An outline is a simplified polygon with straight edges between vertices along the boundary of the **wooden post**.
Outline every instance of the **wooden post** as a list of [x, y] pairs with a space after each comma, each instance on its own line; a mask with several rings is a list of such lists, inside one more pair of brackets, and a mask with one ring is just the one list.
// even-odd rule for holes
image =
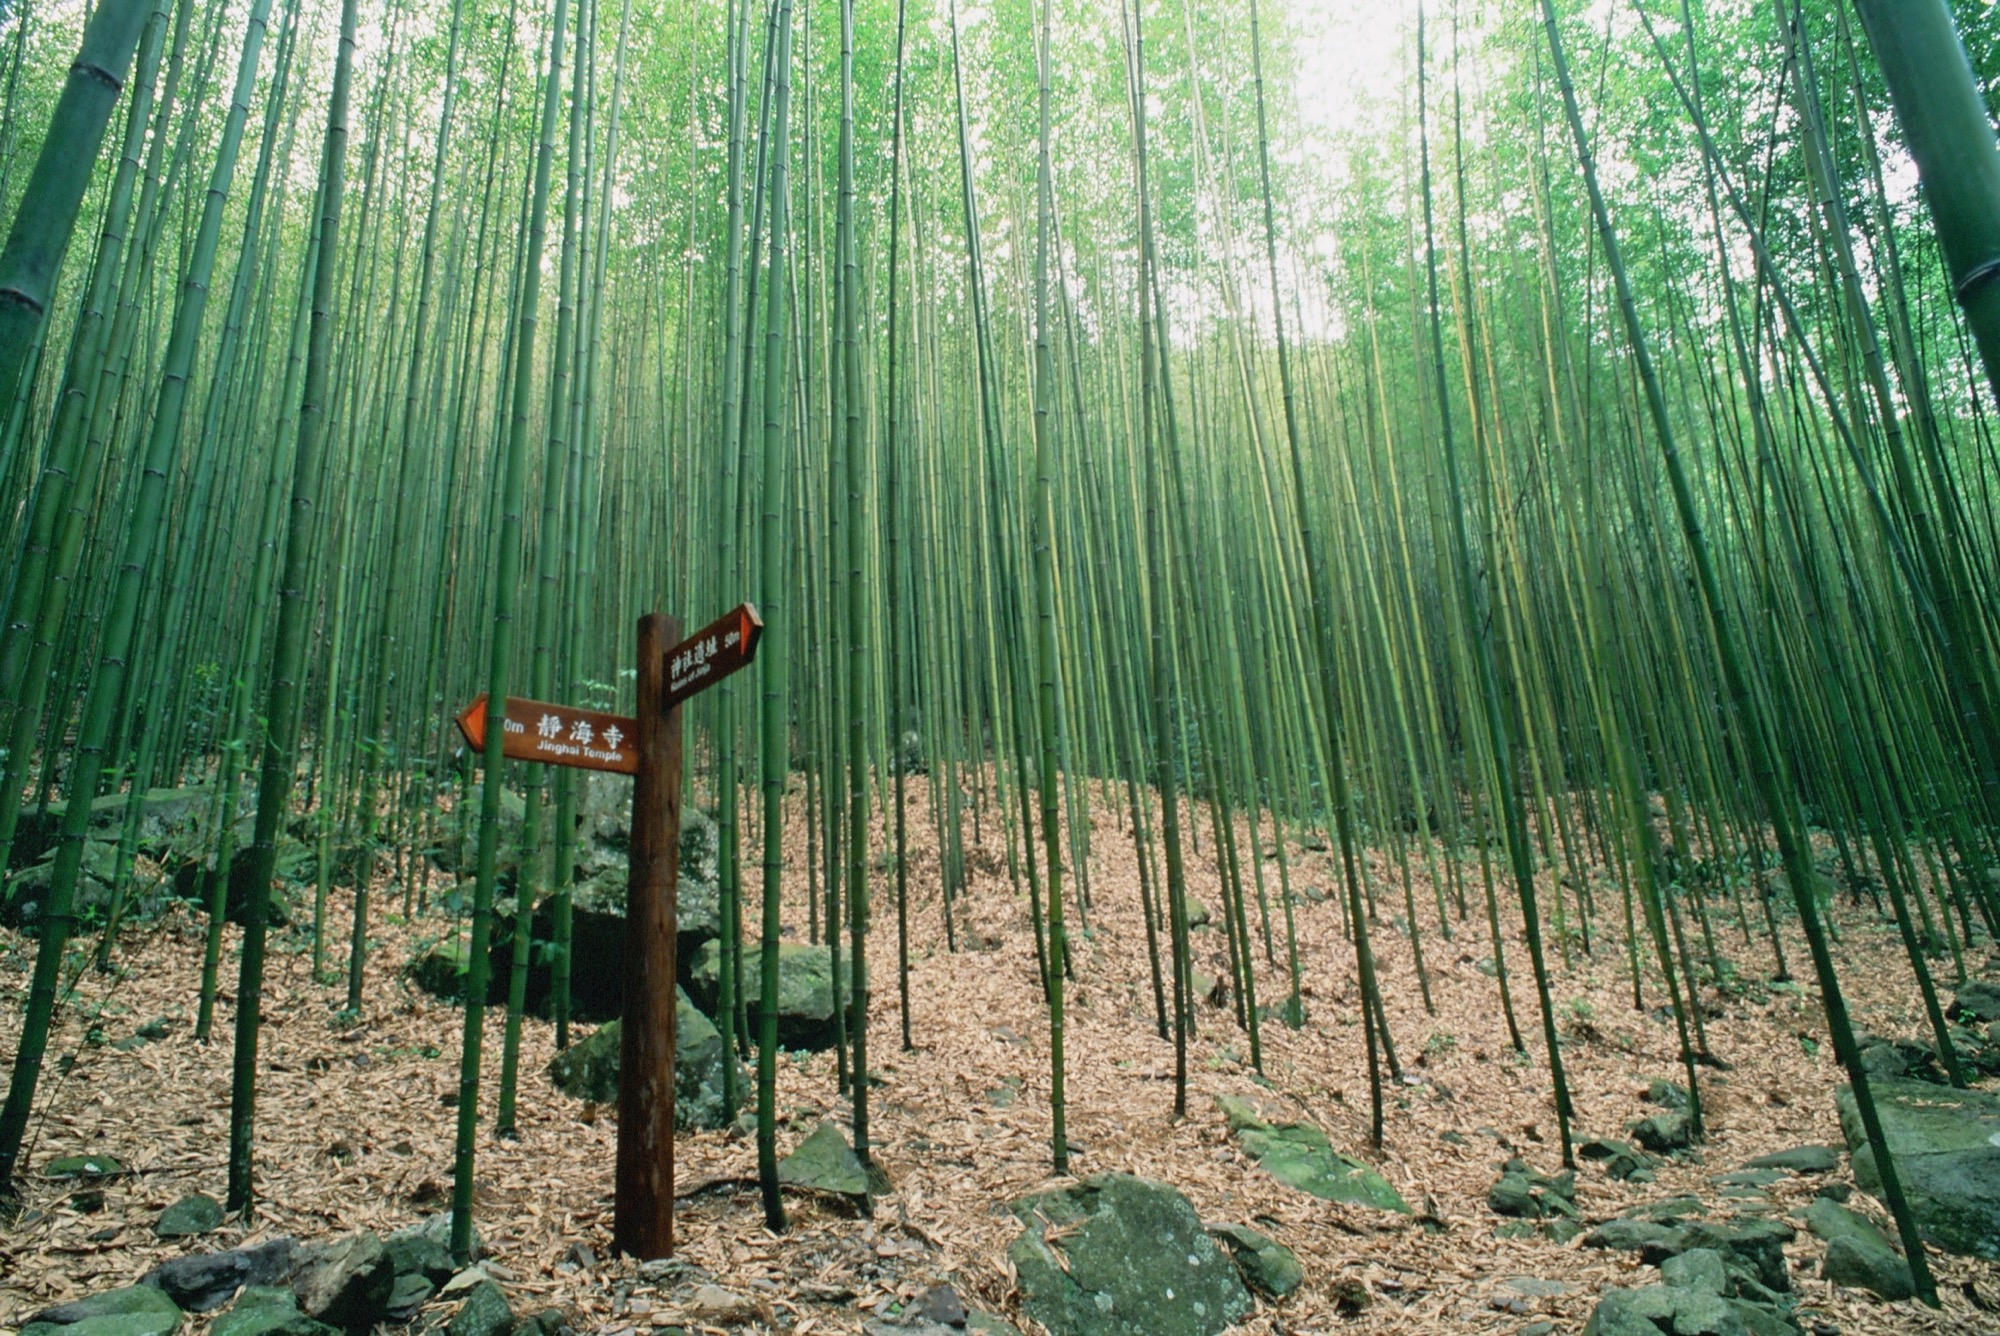
[[675, 619], [653, 612], [638, 622], [637, 689], [637, 767], [631, 820], [616, 1169], [614, 1246], [639, 1259], [666, 1257], [673, 1251], [677, 888], [682, 758], [681, 708], [666, 708], [667, 650], [681, 638]]

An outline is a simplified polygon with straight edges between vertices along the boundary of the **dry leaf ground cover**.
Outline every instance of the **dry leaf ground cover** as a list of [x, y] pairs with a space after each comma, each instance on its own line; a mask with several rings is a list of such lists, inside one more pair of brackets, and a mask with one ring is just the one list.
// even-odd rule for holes
[[[1480, 909], [1442, 938], [1428, 881], [1415, 886], [1435, 1012], [1423, 1006], [1395, 868], [1372, 856], [1382, 988], [1407, 1081], [1389, 1092], [1384, 1150], [1367, 1149], [1368, 1089], [1353, 965], [1328, 853], [1294, 848], [1294, 882], [1308, 1024], [1262, 1026], [1263, 1068], [1273, 1089], [1346, 1151], [1367, 1157], [1433, 1224], [1325, 1202], [1280, 1185], [1247, 1162], [1225, 1129], [1214, 1096], [1255, 1092], [1247, 1040], [1227, 1009], [1205, 1004], [1190, 1056], [1188, 1117], [1173, 1120], [1173, 1047], [1156, 1035], [1134, 847], [1108, 794], [1095, 805], [1088, 932], [1077, 932], [1068, 1028], [1069, 1124], [1076, 1173], [1124, 1170], [1174, 1183], [1207, 1221], [1254, 1223], [1298, 1251], [1308, 1281], [1286, 1304], [1261, 1306], [1243, 1332], [1517, 1332], [1539, 1320], [1579, 1331], [1601, 1289], [1657, 1278], [1626, 1255], [1497, 1236], [1485, 1194], [1510, 1153], [1547, 1172], [1559, 1168], [1556, 1126], [1518, 922], [1505, 940], [1531, 1059], [1510, 1053]], [[875, 875], [873, 1135], [895, 1189], [866, 1220], [837, 1202], [792, 1196], [792, 1230], [767, 1234], [756, 1202], [753, 1140], [725, 1131], [680, 1139], [680, 1267], [645, 1271], [609, 1255], [614, 1118], [555, 1094], [543, 1070], [554, 1052], [552, 1026], [531, 1018], [524, 1029], [519, 1139], [481, 1138], [477, 1226], [518, 1312], [561, 1305], [581, 1331], [640, 1335], [677, 1321], [688, 1283], [706, 1279], [759, 1300], [768, 1331], [849, 1333], [935, 1281], [953, 1282], [973, 1305], [1011, 1312], [1007, 1200], [1048, 1181], [1047, 1024], [1034, 991], [1034, 942], [993, 820], [971, 851], [956, 954], [945, 949], [932, 830], [921, 782], [911, 787], [913, 1051], [902, 1052], [890, 880]], [[180, 909], [128, 932], [115, 975], [83, 973], [54, 1037], [27, 1166], [85, 1151], [115, 1155], [131, 1172], [102, 1185], [101, 1207], [68, 1184], [27, 1175], [25, 1211], [0, 1233], [0, 1326], [16, 1325], [43, 1305], [124, 1283], [183, 1247], [153, 1238], [158, 1211], [188, 1191], [223, 1194], [229, 1051], [190, 1037], [203, 920]], [[286, 1233], [305, 1239], [409, 1224], [448, 1200], [461, 1013], [406, 981], [406, 961], [454, 924], [425, 915], [408, 924], [381, 916], [361, 1019], [340, 1016], [344, 984], [311, 978], [309, 949], [296, 929], [273, 939], [258, 1116], [260, 1198], [254, 1222], [209, 1235], [204, 1248]], [[1731, 1066], [1706, 1076], [1710, 1142], [1649, 1185], [1617, 1183], [1586, 1167], [1577, 1197], [1587, 1219], [1608, 1218], [1642, 1201], [1691, 1192], [1726, 1214], [1711, 1178], [1756, 1155], [1812, 1141], [1840, 1145], [1829, 1054], [1811, 992], [1753, 987], [1740, 996], [1710, 995], [1709, 1043]], [[1596, 955], [1552, 960], [1579, 1136], [1624, 1136], [1651, 1078], [1678, 1078], [1671, 1021], [1632, 1005], [1614, 886], [1599, 886]], [[1934, 1256], [1944, 1308], [1886, 1305], [1817, 1278], [1818, 1242], [1801, 1232], [1792, 1267], [1809, 1331], [2000, 1333], [2000, 1277], [1990, 1265]], [[1859, 1022], [1892, 1036], [1919, 1032], [1920, 1004], [1892, 929], [1842, 897], [1840, 963]], [[780, 1064], [781, 1151], [847, 1109], [830, 1054], [787, 1055]], [[0, 935], [0, 1058], [14, 1047], [33, 943]], [[1718, 921], [1722, 947], [1749, 980], [1770, 976], [1769, 945]], [[1278, 963], [1258, 957], [1260, 1000], [1284, 1000], [1283, 942], [1274, 863], [1267, 865]], [[1219, 908], [1219, 884], [1207, 825], [1189, 862], [1191, 895]], [[789, 933], [804, 937], [804, 836], [795, 831]], [[489, 1114], [498, 1076], [502, 1015], [489, 1012], [484, 1092]], [[1226, 975], [1219, 929], [1194, 934], [1203, 969]], [[166, 1038], [120, 1050], [115, 1043], [159, 1016], [176, 1021]], [[1803, 1208], [1816, 1185], [1802, 1177], [1770, 1189], [1781, 1208]]]

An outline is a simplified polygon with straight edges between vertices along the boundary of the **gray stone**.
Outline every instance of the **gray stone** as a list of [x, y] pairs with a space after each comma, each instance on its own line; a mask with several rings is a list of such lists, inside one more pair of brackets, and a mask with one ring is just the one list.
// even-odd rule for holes
[[1574, 1174], [1566, 1172], [1553, 1177], [1537, 1173], [1522, 1161], [1510, 1160], [1500, 1178], [1489, 1191], [1489, 1207], [1500, 1215], [1532, 1219], [1541, 1219], [1562, 1216], [1576, 1218], [1579, 1214], [1574, 1204], [1575, 1188]]
[[1276, 1299], [1283, 1299], [1298, 1289], [1304, 1280], [1302, 1265], [1292, 1250], [1264, 1233], [1246, 1226], [1224, 1224], [1209, 1227], [1210, 1232], [1226, 1244], [1245, 1282], [1253, 1289]]
[[[778, 1038], [782, 1048], [816, 1051], [831, 1047], [834, 1040], [834, 998], [831, 956], [826, 946], [779, 943]], [[719, 940], [704, 942], [693, 959], [690, 982], [701, 1002], [712, 1010], [719, 1000], [721, 965]], [[746, 940], [741, 965], [742, 986], [753, 1039], [759, 1034], [761, 995], [761, 946]]]
[[1781, 1170], [1797, 1174], [1816, 1174], [1830, 1172], [1838, 1166], [1838, 1154], [1831, 1148], [1821, 1145], [1805, 1145], [1796, 1148], [1753, 1158], [1747, 1162], [1746, 1168]]
[[1236, 1133], [1246, 1154], [1279, 1181], [1320, 1198], [1413, 1215], [1412, 1209], [1388, 1181], [1363, 1162], [1335, 1151], [1323, 1131], [1311, 1125], [1294, 1122], [1266, 1122], [1266, 1109], [1252, 1100], [1222, 1094], [1217, 1099], [1232, 1132]]
[[209, 1336], [338, 1336], [338, 1329], [308, 1318], [298, 1307], [296, 1297], [288, 1287], [261, 1286], [246, 1288], [240, 1299], [225, 1313], [216, 1318], [209, 1330]]
[[854, 1197], [866, 1197], [871, 1190], [866, 1168], [855, 1154], [839, 1128], [833, 1122], [823, 1121], [778, 1167], [778, 1181], [788, 1185]]
[[[1950, 1252], [2000, 1261], [2000, 1095], [1976, 1090], [1959, 1090], [1913, 1082], [1882, 1080], [1870, 1082], [1887, 1143], [1923, 1239]], [[1837, 1102], [1856, 1181], [1864, 1190], [1880, 1195], [1880, 1181], [1872, 1148], [1867, 1145], [1850, 1090], [1843, 1085], [1837, 1093]]]
[[1661, 1284], [1605, 1292], [1584, 1328], [1584, 1336], [1746, 1336], [1746, 1327], [1729, 1302], [1711, 1293]]
[[439, 1285], [421, 1272], [396, 1274], [386, 1309], [387, 1316], [393, 1320], [405, 1320], [413, 1315], [436, 1294]]
[[483, 1280], [472, 1288], [446, 1328], [447, 1336], [511, 1336], [514, 1323], [513, 1313], [500, 1286], [491, 1280]]
[[242, 1286], [271, 1286], [289, 1276], [296, 1244], [288, 1237], [278, 1237], [252, 1247], [207, 1254], [191, 1254], [159, 1264], [142, 1276], [142, 1284], [157, 1286], [185, 1310], [199, 1314], [222, 1306]]
[[1683, 1228], [1650, 1221], [1620, 1218], [1608, 1221], [1583, 1235], [1583, 1246], [1608, 1250], [1638, 1252], [1644, 1260], [1674, 1255], [1682, 1250]]
[[1695, 1248], [1661, 1261], [1659, 1268], [1664, 1282], [1675, 1287], [1698, 1290], [1718, 1296], [1726, 1296], [1729, 1291], [1729, 1278], [1723, 1255], [1709, 1248]]
[[[713, 1023], [677, 988], [677, 1021], [675, 1075], [675, 1124], [681, 1130], [726, 1128], [738, 1112], [724, 1100], [723, 1063], [729, 1059], [720, 1035]], [[613, 1104], [617, 1098], [622, 1023], [614, 1019], [555, 1056], [546, 1070], [558, 1091], [575, 1098]], [[749, 1076], [739, 1062], [738, 1107], [750, 1086]]]
[[292, 1286], [304, 1313], [320, 1321], [352, 1331], [367, 1329], [384, 1316], [393, 1293], [395, 1276], [394, 1265], [379, 1235], [366, 1231], [302, 1250]]
[[1821, 1272], [1836, 1284], [1865, 1289], [1891, 1301], [1912, 1297], [1916, 1291], [1910, 1267], [1879, 1228], [1869, 1219], [1824, 1197], [1810, 1204], [1806, 1217], [1809, 1230], [1829, 1244]]
[[164, 1239], [198, 1236], [216, 1228], [223, 1222], [223, 1212], [220, 1204], [204, 1194], [194, 1193], [182, 1197], [163, 1211], [154, 1227], [157, 1236]]
[[764, 1307], [755, 1297], [734, 1292], [713, 1284], [704, 1284], [697, 1287], [683, 1305], [685, 1313], [694, 1323], [710, 1326], [735, 1326], [753, 1322], [763, 1315]]
[[1630, 1128], [1635, 1140], [1648, 1151], [1661, 1154], [1687, 1148], [1691, 1143], [1691, 1128], [1688, 1118], [1682, 1113], [1671, 1111], [1638, 1120]]
[[1733, 1269], [1740, 1267], [1768, 1289], [1781, 1293], [1789, 1291], [1790, 1283], [1783, 1247], [1796, 1237], [1796, 1230], [1780, 1220], [1741, 1218], [1732, 1221], [1698, 1221], [1682, 1227], [1681, 1251], [1702, 1248], [1718, 1251]]
[[1781, 1181], [1787, 1176], [1780, 1170], [1763, 1168], [1749, 1168], [1711, 1176], [1711, 1181], [1722, 1187], [1763, 1189]]
[[1009, 1250], [1026, 1314], [1057, 1336], [1213, 1336], [1249, 1313], [1254, 1305], [1233, 1264], [1203, 1228], [1190, 1204], [1169, 1185], [1124, 1174], [1106, 1174], [1015, 1200], [1010, 1207], [1028, 1228]]
[[[422, 1275], [436, 1287], [449, 1280], [458, 1269], [451, 1256], [449, 1244], [451, 1223], [449, 1213], [439, 1212], [417, 1224], [398, 1229], [384, 1238], [384, 1245], [397, 1276]], [[475, 1230], [470, 1251], [475, 1258], [480, 1254], [479, 1241]]]
[[907, 1311], [908, 1316], [948, 1327], [961, 1327], [966, 1324], [967, 1310], [956, 1289], [949, 1285], [934, 1285], [921, 1293], [910, 1305]]
[[978, 1310], [973, 1310], [968, 1313], [966, 1327], [969, 1332], [977, 1333], [981, 1336], [1020, 1336], [1019, 1329], [1011, 1323], [996, 1315]]
[[1687, 1091], [1674, 1082], [1663, 1078], [1656, 1078], [1650, 1082], [1643, 1096], [1646, 1101], [1670, 1110], [1684, 1112], [1691, 1106]]

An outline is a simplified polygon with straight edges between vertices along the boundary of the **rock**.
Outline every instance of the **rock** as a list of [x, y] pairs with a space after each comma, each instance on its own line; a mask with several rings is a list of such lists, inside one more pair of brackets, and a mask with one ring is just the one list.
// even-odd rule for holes
[[1679, 1251], [1710, 1249], [1722, 1254], [1733, 1271], [1740, 1268], [1769, 1290], [1782, 1293], [1791, 1289], [1783, 1246], [1796, 1238], [1796, 1230], [1780, 1220], [1741, 1218], [1732, 1221], [1698, 1221], [1682, 1227]]
[[1320, 1128], [1296, 1122], [1266, 1122], [1264, 1109], [1252, 1101], [1223, 1094], [1217, 1098], [1231, 1131], [1237, 1134], [1245, 1152], [1278, 1181], [1321, 1198], [1409, 1214], [1414, 1211], [1387, 1180], [1364, 1163], [1335, 1151]]
[[1506, 1216], [1535, 1219], [1563, 1216], [1574, 1218], [1580, 1214], [1574, 1204], [1575, 1180], [1571, 1172], [1552, 1177], [1536, 1173], [1522, 1161], [1510, 1160], [1500, 1178], [1489, 1191], [1489, 1207], [1497, 1213]]
[[1212, 920], [1211, 912], [1207, 906], [1198, 900], [1190, 899], [1185, 903], [1188, 928], [1201, 928], [1209, 925]]
[[498, 1284], [487, 1278], [474, 1285], [446, 1328], [447, 1336], [511, 1336], [514, 1324], [514, 1317], [505, 1295]]
[[1671, 1111], [1636, 1121], [1630, 1128], [1635, 1140], [1647, 1150], [1661, 1155], [1691, 1146], [1691, 1126], [1685, 1114]]
[[871, 1189], [868, 1173], [838, 1127], [832, 1122], [822, 1121], [806, 1139], [779, 1164], [777, 1173], [780, 1183], [853, 1197], [866, 1197]]
[[1795, 1174], [1816, 1174], [1830, 1172], [1838, 1166], [1838, 1156], [1831, 1148], [1821, 1145], [1807, 1145], [1754, 1158], [1747, 1162], [1746, 1168], [1783, 1170]]
[[1015, 1200], [1010, 1207], [1027, 1228], [1009, 1250], [1026, 1315], [1046, 1326], [1053, 1336], [1213, 1336], [1251, 1311], [1253, 1303], [1234, 1266], [1202, 1227], [1191, 1205], [1169, 1185], [1124, 1174], [1105, 1174]]
[[733, 1292], [713, 1284], [699, 1285], [682, 1306], [688, 1318], [697, 1325], [732, 1326], [754, 1322], [762, 1315], [763, 1305], [754, 1297]]
[[158, 1287], [184, 1310], [200, 1314], [222, 1306], [242, 1286], [272, 1286], [289, 1276], [296, 1246], [290, 1237], [278, 1237], [252, 1247], [207, 1254], [191, 1254], [159, 1264], [145, 1274], [140, 1283]]
[[511, 1336], [562, 1336], [575, 1331], [563, 1309], [551, 1307], [542, 1310], [531, 1317], [517, 1319]]
[[[720, 1034], [707, 1017], [677, 988], [678, 998], [675, 1076], [675, 1127], [684, 1130], [725, 1128], [738, 1111], [724, 1103], [723, 1063], [728, 1059]], [[615, 1103], [621, 1039], [621, 1023], [614, 1019], [551, 1059], [547, 1071], [557, 1089], [570, 1097], [604, 1103]], [[749, 1075], [739, 1064], [738, 1105], [751, 1087]]]
[[1608, 1161], [1623, 1155], [1635, 1155], [1634, 1148], [1625, 1142], [1613, 1139], [1593, 1139], [1580, 1143], [1577, 1147], [1577, 1156], [1588, 1161]]
[[327, 1243], [311, 1245], [301, 1251], [298, 1270], [293, 1278], [293, 1288], [303, 1312], [317, 1320], [352, 1331], [365, 1330], [385, 1315], [394, 1289], [395, 1274], [393, 1262], [378, 1235], [366, 1231]]
[[1627, 1214], [1632, 1219], [1653, 1221], [1670, 1224], [1679, 1223], [1687, 1218], [1707, 1215], [1707, 1210], [1699, 1198], [1689, 1195], [1680, 1195], [1642, 1204], [1631, 1209]]
[[1946, 1014], [1954, 1020], [1977, 1020], [1989, 1022], [2000, 1022], [2000, 981], [1985, 979], [1972, 979], [1958, 986], [1954, 1000]]
[[461, 1002], [464, 997], [466, 975], [470, 958], [467, 944], [455, 934], [435, 943], [412, 958], [405, 970], [412, 983], [424, 991], [447, 1001]]
[[50, 1178], [94, 1178], [115, 1176], [124, 1172], [124, 1167], [118, 1159], [105, 1154], [63, 1156], [52, 1160], [45, 1166], [44, 1175]]
[[[834, 1039], [834, 998], [831, 959], [828, 947], [781, 943], [779, 949], [778, 1029], [779, 1045], [788, 1049], [816, 1051], [831, 1047]], [[689, 985], [704, 1004], [712, 1009], [720, 996], [720, 942], [706, 941], [695, 955]], [[753, 942], [745, 941], [741, 972], [753, 1040], [758, 1033], [761, 990], [761, 951]]]
[[1806, 1218], [1809, 1230], [1829, 1244], [1821, 1273], [1836, 1284], [1866, 1289], [1887, 1300], [1900, 1300], [1914, 1296], [1914, 1281], [1908, 1264], [1874, 1222], [1830, 1200], [1821, 1198], [1809, 1205]]
[[1764, 1168], [1748, 1168], [1712, 1176], [1710, 1181], [1723, 1188], [1744, 1188], [1761, 1190], [1782, 1181], [1787, 1176], [1779, 1170]]
[[1687, 1091], [1674, 1082], [1663, 1078], [1654, 1078], [1641, 1098], [1649, 1102], [1671, 1111], [1684, 1112], [1691, 1106]]
[[[108, 908], [118, 863], [116, 837], [109, 839], [86, 838], [78, 878], [72, 893], [72, 908], [76, 915], [102, 917]], [[51, 846], [44, 861], [17, 870], [9, 881], [8, 894], [0, 904], [0, 922], [20, 928], [31, 935], [38, 932], [49, 885], [53, 877], [56, 850]], [[123, 802], [123, 795], [112, 795]]]
[[1663, 1281], [1670, 1286], [1697, 1290], [1717, 1296], [1727, 1296], [1731, 1287], [1723, 1255], [1709, 1248], [1695, 1248], [1663, 1260], [1659, 1266]]
[[1631, 1289], [1616, 1289], [1605, 1292], [1584, 1329], [1584, 1336], [1746, 1336], [1747, 1328], [1730, 1302], [1712, 1293], [1660, 1284]]
[[[1904, 1081], [1870, 1082], [1886, 1139], [1921, 1234], [1926, 1241], [1951, 1252], [2000, 1261], [2000, 1095], [1976, 1090], [1959, 1090]], [[1872, 1149], [1867, 1146], [1850, 1090], [1843, 1085], [1836, 1097], [1856, 1181], [1866, 1191], [1879, 1193], [1880, 1183]]]
[[[570, 997], [572, 1017], [584, 1021], [608, 1021], [622, 1015], [627, 896], [630, 786], [625, 782], [622, 792], [600, 779], [594, 782], [603, 796], [591, 798], [595, 811], [585, 810], [580, 800], [574, 883], [570, 891], [571, 945]], [[677, 956], [682, 984], [691, 984], [690, 966], [702, 945], [720, 934], [716, 869], [718, 845], [715, 823], [706, 813], [691, 805], [683, 809], [677, 899]], [[535, 943], [528, 972], [526, 1006], [545, 1015], [554, 983], [548, 949], [555, 936], [555, 897], [550, 894], [533, 907], [532, 935]], [[492, 977], [505, 985], [512, 965], [512, 912], [496, 919], [491, 960]]]
[[182, 1311], [164, 1291], [144, 1283], [107, 1291], [43, 1310], [24, 1324], [23, 1333], [37, 1326], [67, 1336], [164, 1336], [178, 1330], [184, 1319]]
[[[444, 1284], [457, 1270], [450, 1253], [449, 1243], [451, 1221], [449, 1213], [439, 1212], [419, 1223], [396, 1230], [384, 1238], [384, 1246], [397, 1276], [422, 1275], [435, 1286]], [[479, 1241], [475, 1230], [471, 1250], [474, 1257], [480, 1255]]]
[[438, 1285], [420, 1271], [395, 1275], [385, 1314], [393, 1321], [403, 1321], [413, 1316], [437, 1293]]
[[967, 1331], [982, 1336], [1020, 1336], [1019, 1329], [1011, 1323], [996, 1315], [973, 1309], [968, 1314], [966, 1326]]
[[338, 1329], [308, 1318], [298, 1307], [296, 1297], [288, 1287], [260, 1286], [246, 1288], [242, 1296], [229, 1311], [216, 1318], [209, 1330], [209, 1336], [338, 1336]]
[[1275, 1299], [1283, 1299], [1298, 1289], [1304, 1280], [1302, 1266], [1292, 1250], [1258, 1230], [1234, 1224], [1209, 1226], [1209, 1232], [1226, 1243], [1244, 1281], [1253, 1289]]
[[906, 1309], [906, 1316], [948, 1327], [964, 1327], [967, 1321], [967, 1311], [961, 1298], [953, 1286], [947, 1285], [935, 1285], [923, 1291]]
[[220, 1204], [206, 1195], [195, 1193], [182, 1197], [163, 1211], [154, 1227], [156, 1236], [165, 1239], [198, 1236], [219, 1226], [224, 1218]]
[[1621, 1218], [1608, 1221], [1585, 1234], [1582, 1240], [1583, 1246], [1614, 1251], [1638, 1252], [1644, 1261], [1656, 1263], [1683, 1250], [1683, 1228], [1648, 1221]]

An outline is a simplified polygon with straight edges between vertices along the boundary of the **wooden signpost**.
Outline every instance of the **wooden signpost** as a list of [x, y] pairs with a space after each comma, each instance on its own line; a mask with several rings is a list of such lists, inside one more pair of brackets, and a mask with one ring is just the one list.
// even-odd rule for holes
[[[502, 750], [510, 758], [635, 776], [630, 839], [615, 1188], [614, 1245], [641, 1260], [669, 1256], [673, 1247], [677, 893], [682, 767], [681, 702], [752, 662], [763, 626], [754, 606], [745, 603], [678, 644], [678, 622], [662, 614], [649, 614], [638, 621], [636, 718], [511, 697], [505, 701]], [[489, 718], [484, 694], [459, 714], [457, 724], [473, 749], [483, 749]]]

